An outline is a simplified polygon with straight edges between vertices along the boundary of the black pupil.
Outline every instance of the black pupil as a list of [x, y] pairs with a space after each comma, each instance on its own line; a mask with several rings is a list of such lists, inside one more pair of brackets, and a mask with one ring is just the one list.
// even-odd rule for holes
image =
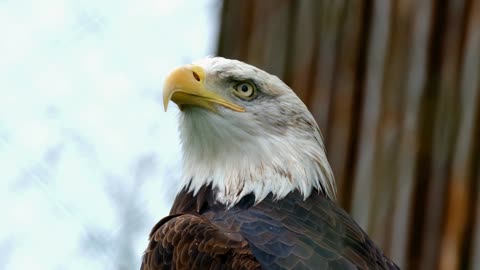
[[247, 92], [249, 89], [249, 87], [248, 86], [244, 84], [245, 85], [242, 85], [241, 89], [243, 92]]

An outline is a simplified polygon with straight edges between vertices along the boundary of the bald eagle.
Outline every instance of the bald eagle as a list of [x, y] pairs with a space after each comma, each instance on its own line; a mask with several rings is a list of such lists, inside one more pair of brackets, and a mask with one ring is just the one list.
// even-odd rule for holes
[[243, 62], [217, 57], [211, 57], [176, 69], [168, 76], [164, 85], [163, 100], [166, 111], [170, 99], [180, 107], [179, 127], [183, 157], [183, 174], [179, 191], [168, 216], [160, 220], [154, 227], [150, 235], [149, 244], [144, 254], [141, 269], [146, 270], [168, 269], [399, 269], [369, 238], [350, 216], [334, 203], [336, 189], [332, 172], [327, 159], [320, 131], [313, 117], [304, 104], [288, 86], [275, 76]]

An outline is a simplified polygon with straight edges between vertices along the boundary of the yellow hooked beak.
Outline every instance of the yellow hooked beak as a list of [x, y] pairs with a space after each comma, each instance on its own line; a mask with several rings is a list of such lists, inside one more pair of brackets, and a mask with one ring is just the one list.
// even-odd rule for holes
[[169, 100], [171, 100], [177, 104], [182, 111], [184, 105], [192, 105], [201, 107], [216, 112], [215, 104], [223, 106], [237, 112], [245, 112], [244, 108], [236, 104], [229, 102], [217, 94], [206, 89], [204, 85], [205, 77], [205, 73], [202, 67], [194, 65], [187, 65], [176, 69], [168, 76], [165, 82], [163, 92], [163, 100], [165, 111], [167, 111]]

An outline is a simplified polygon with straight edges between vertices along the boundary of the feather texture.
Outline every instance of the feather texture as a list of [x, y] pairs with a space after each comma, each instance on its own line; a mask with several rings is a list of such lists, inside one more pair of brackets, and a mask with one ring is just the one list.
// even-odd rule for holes
[[177, 197], [170, 216], [159, 222], [152, 232], [149, 247], [145, 253], [142, 268], [146, 270], [169, 269], [399, 269], [368, 237], [358, 225], [341, 209], [321, 193], [315, 192], [305, 201], [299, 192], [290, 193], [280, 201], [276, 201], [270, 195], [256, 205], [254, 195], [245, 196], [237, 205], [225, 211], [225, 206], [215, 201], [212, 188], [203, 188], [194, 196], [192, 192], [182, 191]]

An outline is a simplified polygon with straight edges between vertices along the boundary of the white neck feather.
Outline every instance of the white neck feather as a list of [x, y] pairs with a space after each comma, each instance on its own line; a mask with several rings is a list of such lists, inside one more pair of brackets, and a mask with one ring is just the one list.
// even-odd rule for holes
[[242, 121], [236, 122], [202, 109], [188, 108], [182, 113], [180, 127], [181, 140], [183, 145], [183, 174], [181, 188], [187, 187], [196, 194], [202, 186], [211, 185], [216, 191], [216, 200], [230, 207], [237, 203], [243, 196], [253, 193], [257, 203], [263, 200], [271, 192], [275, 199], [281, 199], [294, 190], [299, 190], [306, 199], [314, 188], [325, 192], [328, 197], [335, 199], [335, 188], [333, 176], [325, 154], [319, 132], [306, 137], [304, 133], [296, 135], [296, 129], [290, 129], [280, 136], [253, 130], [241, 125]]

